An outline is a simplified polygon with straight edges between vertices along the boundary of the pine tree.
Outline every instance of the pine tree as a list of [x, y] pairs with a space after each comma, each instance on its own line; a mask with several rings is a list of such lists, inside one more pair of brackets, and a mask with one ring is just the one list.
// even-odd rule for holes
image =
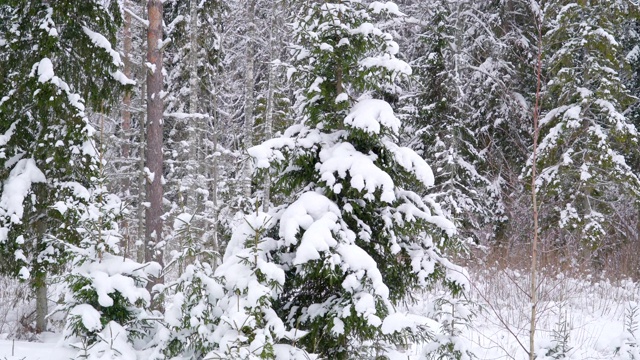
[[[416, 286], [425, 286], [443, 277], [454, 266], [441, 256], [441, 251], [452, 244], [447, 235], [454, 234], [453, 224], [443, 217], [439, 206], [429, 198], [423, 198], [411, 189], [422, 189], [433, 185], [433, 174], [430, 168], [413, 150], [397, 145], [395, 139], [401, 125], [388, 102], [371, 98], [375, 96], [393, 96], [399, 91], [393, 80], [411, 73], [410, 66], [396, 58], [398, 47], [391, 37], [373, 24], [377, 18], [402, 15], [394, 4], [374, 2], [368, 5], [356, 0], [311, 3], [302, 8], [294, 24], [294, 78], [298, 87], [296, 108], [301, 122], [289, 128], [282, 138], [275, 138], [249, 150], [259, 168], [274, 167], [282, 176], [274, 185], [275, 190], [289, 195], [290, 199], [273, 216], [277, 223], [272, 235], [276, 240], [271, 257], [286, 270], [286, 279], [280, 296], [274, 305], [286, 325], [306, 332], [299, 342], [309, 352], [333, 359], [352, 359], [383, 353], [387, 345], [404, 343], [408, 338], [425, 338], [428, 330], [422, 320], [394, 312], [393, 304], [409, 299]], [[452, 290], [461, 290], [462, 283], [449, 280]]]
[[131, 82], [117, 69], [122, 64], [119, 54], [112, 49], [117, 28], [121, 23], [121, 14], [117, 2], [81, 1], [4, 1], [0, 11], [0, 67], [3, 80], [0, 86], [0, 131], [3, 135], [0, 144], [0, 176], [4, 181], [0, 203], [0, 250], [2, 254], [2, 271], [29, 280], [37, 294], [37, 331], [46, 330], [45, 316], [47, 312], [46, 283], [47, 275], [60, 269], [68, 256], [50, 239], [62, 239], [65, 243], [78, 244], [82, 238], [76, 227], [79, 215], [72, 208], [62, 213], [60, 204], [78, 203], [82, 205], [86, 201], [77, 190], [79, 186], [90, 188], [97, 171], [96, 154], [90, 143], [94, 130], [88, 123], [87, 114], [91, 111], [107, 111], [116, 99], [118, 89]]

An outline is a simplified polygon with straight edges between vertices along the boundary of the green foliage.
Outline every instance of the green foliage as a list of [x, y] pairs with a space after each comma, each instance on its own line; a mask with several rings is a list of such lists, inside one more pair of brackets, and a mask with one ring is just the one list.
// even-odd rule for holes
[[[135, 318], [135, 314], [131, 310], [132, 304], [117, 291], [109, 296], [113, 299], [114, 305], [106, 307], [100, 305], [98, 299], [98, 295], [92, 285], [92, 280], [78, 275], [68, 277], [66, 281], [70, 282], [70, 289], [74, 294], [76, 302], [90, 305], [101, 314], [100, 321], [103, 327], [111, 321], [126, 325], [130, 323]], [[68, 321], [69, 335], [86, 339], [88, 344], [91, 344], [98, 340], [96, 336], [103, 329], [90, 329], [83, 323], [81, 315], [72, 315]]]
[[[384, 320], [396, 315], [393, 305], [409, 300], [414, 289], [443, 279], [452, 265], [443, 260], [442, 254], [453, 224], [444, 219], [436, 202], [413, 191], [432, 185], [433, 175], [427, 164], [413, 151], [395, 144], [400, 125], [389, 104], [370, 97], [394, 97], [399, 91], [395, 81], [412, 73], [409, 65], [397, 58], [397, 45], [390, 36], [374, 24], [400, 13], [394, 4], [351, 0], [337, 2], [313, 2], [303, 6], [294, 23], [293, 61], [299, 123], [286, 130], [283, 137], [268, 141], [248, 151], [258, 159], [258, 167], [266, 167], [265, 160], [282, 175], [273, 188], [293, 199], [274, 211], [274, 218], [279, 221], [280, 229], [270, 234], [277, 242], [268, 255], [283, 268], [286, 276], [282, 290], [272, 306], [288, 326], [299, 330], [305, 335], [295, 342], [309, 352], [333, 359], [355, 359], [381, 355], [395, 344], [426, 340], [430, 335], [425, 324], [408, 322], [399, 327], [381, 326]], [[350, 259], [343, 251], [361, 251], [361, 259]], [[349, 117], [359, 112], [368, 114], [357, 120]], [[323, 240], [304, 240], [321, 233]], [[305, 213], [307, 218], [299, 224], [297, 218]], [[344, 162], [344, 169], [335, 164]], [[451, 281], [452, 289], [459, 285]], [[369, 182], [379, 184], [365, 186]]]
[[[4, 187], [0, 224], [4, 232], [0, 240], [0, 253], [6, 266], [0, 267], [1, 271], [26, 278], [32, 277], [35, 287], [50, 272], [58, 271], [62, 263], [68, 259], [53, 239], [64, 239], [64, 243], [79, 244], [83, 237], [77, 230], [79, 215], [74, 211], [74, 206], [85, 205], [87, 200], [78, 189], [91, 187], [98, 170], [98, 160], [92, 142], [94, 130], [87, 122], [87, 113], [91, 110], [108, 111], [116, 100], [122, 86], [116, 81], [119, 56], [107, 45], [115, 43], [115, 35], [121, 22], [118, 2], [78, 1], [11, 1], [4, 1], [0, 8], [0, 70], [3, 80], [0, 84], [0, 133], [4, 134], [0, 146], [0, 178], [7, 181], [13, 178], [41, 172], [45, 180], [38, 178], [26, 183], [24, 198], [5, 200], [14, 190]], [[28, 170], [22, 167], [32, 161], [33, 166]], [[23, 255], [12, 260], [17, 250]], [[17, 205], [25, 211], [15, 211]]]
[[79, 339], [87, 351], [101, 341], [106, 341], [101, 336], [109, 324], [127, 329], [127, 333], [119, 336], [131, 339], [145, 336], [140, 315], [146, 311], [150, 298], [148, 291], [144, 287], [149, 275], [157, 272], [157, 264], [149, 263], [143, 265], [122, 257], [118, 256], [120, 237], [117, 230], [117, 221], [120, 215], [121, 205], [119, 198], [105, 193], [104, 189], [98, 188], [93, 191], [87, 201], [88, 205], [78, 206], [76, 210], [81, 216], [78, 229], [83, 238], [78, 247], [59, 240], [60, 246], [65, 247], [65, 251], [73, 260], [72, 266], [62, 278], [66, 288], [64, 301], [58, 306], [64, 311], [68, 313], [65, 336]]
[[[297, 67], [293, 75], [298, 91], [299, 110], [303, 110], [308, 117], [311, 125], [323, 123], [333, 129], [339, 129], [354, 97], [371, 91], [378, 94], [391, 93], [396, 91], [393, 81], [399, 76], [407, 75], [403, 69], [399, 71], [391, 66], [367, 65], [366, 61], [379, 56], [389, 61], [388, 65], [394, 64], [394, 56], [397, 51], [397, 44], [391, 40], [390, 35], [382, 32], [374, 26], [373, 22], [385, 16], [391, 16], [384, 10], [375, 15], [365, 2], [354, 0], [338, 2], [310, 3], [302, 7], [294, 25], [294, 45], [292, 46]], [[343, 101], [338, 101], [337, 96], [343, 93], [348, 97]]]
[[[545, 204], [555, 209], [546, 213], [542, 221], [552, 230], [557, 223], [562, 230], [579, 238], [585, 251], [598, 259], [604, 248], [615, 248], [607, 239], [616, 239], [620, 228], [612, 225], [617, 222], [619, 202], [637, 201], [640, 194], [640, 181], [630, 165], [637, 151], [637, 130], [626, 114], [634, 100], [622, 79], [628, 65], [619, 42], [625, 22], [634, 17], [633, 5], [625, 1], [602, 1], [598, 0], [571, 4], [551, 3], [543, 10], [546, 21], [543, 31], [543, 77], [548, 80], [543, 90], [541, 127], [538, 163], [540, 174], [536, 185]], [[526, 172], [530, 174], [530, 161]]]
[[570, 345], [570, 325], [566, 317], [567, 315], [565, 311], [564, 315], [560, 306], [559, 311], [559, 317], [554, 329], [553, 329], [551, 342], [552, 346], [548, 349], [545, 355], [546, 356], [552, 359], [566, 359], [572, 349]]

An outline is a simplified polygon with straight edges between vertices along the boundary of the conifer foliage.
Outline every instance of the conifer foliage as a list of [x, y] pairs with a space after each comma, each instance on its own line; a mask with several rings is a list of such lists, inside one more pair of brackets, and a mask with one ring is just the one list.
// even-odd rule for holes
[[0, 251], [2, 255], [1, 270], [28, 279], [38, 292], [38, 331], [45, 330], [44, 317], [46, 313], [46, 275], [57, 270], [68, 256], [52, 239], [58, 239], [65, 243], [79, 244], [83, 237], [76, 227], [80, 217], [78, 207], [88, 204], [84, 191], [94, 186], [98, 168], [96, 151], [91, 140], [95, 131], [88, 123], [89, 111], [108, 111], [117, 97], [117, 89], [131, 82], [117, 69], [122, 64], [119, 54], [111, 47], [122, 18], [117, 1], [17, 1], [9, 0], [0, 5], [0, 138], [0, 176], [4, 181], [0, 203]]
[[64, 300], [58, 309], [67, 314], [65, 336], [71, 345], [79, 349], [78, 357], [97, 358], [127, 359], [134, 351], [123, 352], [131, 347], [130, 341], [144, 336], [144, 328], [148, 326], [142, 321], [150, 304], [150, 295], [145, 287], [150, 276], [157, 276], [161, 270], [157, 263], [141, 264], [121, 256], [120, 244], [121, 238], [117, 223], [123, 205], [118, 197], [107, 192], [105, 187], [101, 186], [89, 191], [85, 189], [86, 206], [77, 206], [77, 210], [80, 215], [78, 231], [84, 236], [77, 246], [59, 241], [60, 245], [72, 259], [70, 271], [61, 277], [66, 287]]
[[[395, 4], [346, 0], [337, 2], [314, 2], [302, 9], [295, 22], [294, 64], [293, 77], [300, 90], [297, 94], [298, 123], [287, 130], [283, 137], [270, 140], [249, 150], [259, 168], [275, 167], [287, 180], [274, 184], [277, 189], [290, 195], [291, 200], [273, 214], [275, 243], [270, 247], [273, 260], [285, 270], [285, 282], [274, 307], [287, 325], [306, 332], [298, 343], [310, 352], [332, 359], [350, 359], [383, 354], [390, 345], [428, 336], [428, 319], [410, 317], [394, 311], [394, 304], [406, 299], [416, 287], [430, 284], [454, 267], [441, 256], [441, 250], [448, 245], [447, 236], [454, 233], [453, 224], [441, 215], [439, 205], [410, 189], [431, 187], [434, 181], [431, 169], [414, 151], [395, 144], [400, 125], [389, 103], [375, 98], [396, 92], [395, 79], [412, 73], [410, 67], [396, 57], [398, 47], [391, 37], [373, 24], [382, 17], [403, 16]], [[449, 281], [453, 290], [460, 290], [464, 282]]]
[[543, 103], [546, 107], [541, 123], [542, 128], [539, 160], [542, 170], [538, 186], [550, 204], [556, 206], [551, 218], [564, 229], [576, 235], [596, 257], [607, 236], [619, 231], [613, 224], [617, 222], [616, 204], [635, 200], [640, 193], [640, 180], [628, 164], [637, 150], [638, 135], [636, 128], [626, 114], [629, 107], [634, 101], [629, 91], [623, 84], [622, 77], [628, 65], [618, 41], [622, 32], [622, 20], [628, 17], [632, 5], [623, 1], [588, 1], [566, 5], [551, 4], [544, 9], [548, 24], [544, 37], [548, 88]]
[[[496, 89], [477, 89], [483, 86], [496, 87], [492, 82], [504, 65], [491, 52], [498, 42], [479, 23], [486, 22], [490, 16], [483, 1], [447, 0], [437, 0], [427, 7], [420, 3], [415, 3], [413, 13], [424, 14], [425, 21], [411, 30], [406, 39], [411, 45], [409, 58], [414, 71], [410, 88], [414, 92], [403, 98], [403, 111], [413, 131], [408, 134], [417, 151], [436, 169], [435, 188], [433, 192], [446, 213], [459, 227], [459, 236], [477, 241], [481, 238], [491, 238], [495, 235], [492, 228], [501, 222], [503, 208], [500, 198], [499, 180], [488, 171], [485, 145], [482, 140], [487, 138], [488, 126], [485, 117], [492, 110], [489, 104], [474, 103], [477, 97], [475, 93], [481, 93], [483, 100]], [[485, 61], [492, 64], [484, 69], [480, 63]], [[480, 47], [487, 53], [478, 54]], [[483, 71], [492, 71], [487, 76]], [[504, 98], [498, 103], [502, 106]]]

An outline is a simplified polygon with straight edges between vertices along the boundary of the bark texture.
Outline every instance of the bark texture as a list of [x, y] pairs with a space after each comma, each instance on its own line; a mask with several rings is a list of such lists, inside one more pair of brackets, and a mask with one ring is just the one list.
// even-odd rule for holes
[[[146, 209], [145, 223], [146, 227], [145, 238], [146, 242], [145, 261], [156, 261], [162, 264], [163, 196], [163, 116], [164, 108], [162, 96], [163, 86], [162, 63], [163, 58], [161, 49], [163, 30], [163, 5], [161, 0], [149, 0], [147, 5], [149, 25], [147, 35], [147, 60], [149, 68], [147, 72], [147, 133], [146, 166], [148, 170], [146, 189], [148, 205]], [[157, 279], [149, 285], [151, 286], [155, 283], [162, 282], [162, 279]]]

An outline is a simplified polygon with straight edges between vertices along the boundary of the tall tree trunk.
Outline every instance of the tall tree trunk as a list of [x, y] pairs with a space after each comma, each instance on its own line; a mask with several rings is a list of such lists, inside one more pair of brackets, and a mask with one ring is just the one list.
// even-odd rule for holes
[[[271, 138], [273, 130], [273, 114], [274, 78], [273, 64], [274, 58], [273, 29], [274, 23], [273, 18], [275, 11], [275, 1], [272, 10], [272, 16], [269, 33], [269, 53], [268, 76], [268, 87], [265, 122], [265, 138], [267, 139]], [[265, 176], [264, 189], [263, 191], [264, 195], [262, 207], [264, 212], [267, 212], [270, 204], [270, 194], [271, 180], [268, 168]]]
[[[162, 96], [163, 86], [162, 64], [163, 60], [161, 47], [163, 32], [163, 5], [161, 0], [149, 0], [147, 8], [149, 25], [147, 35], [147, 62], [151, 64], [151, 68], [147, 72], [147, 130], [146, 167], [149, 172], [146, 185], [147, 200], [149, 204], [146, 210], [145, 261], [156, 261], [162, 264], [163, 253], [161, 243], [163, 239], [162, 235], [163, 222], [162, 218], [163, 212], [163, 113], [164, 109]], [[161, 277], [150, 283], [150, 287], [155, 283], [162, 282]], [[154, 304], [155, 308], [160, 304]]]
[[[35, 290], [36, 302], [36, 323], [35, 330], [37, 334], [47, 330], [48, 301], [47, 297], [46, 268], [42, 263], [37, 263], [32, 270], [32, 286]], [[38, 248], [44, 247], [44, 240], [47, 228], [47, 225], [43, 217], [39, 217], [34, 224], [37, 247]], [[43, 199], [46, 196], [43, 192], [47, 189], [43, 186], [37, 189], [36, 192], [39, 192]]]
[[[211, 247], [215, 255], [212, 261], [213, 269], [216, 269], [218, 264], [218, 254], [221, 258], [218, 234], [219, 230], [219, 219], [220, 213], [219, 208], [218, 197], [219, 167], [218, 160], [219, 156], [218, 149], [218, 122], [219, 117], [216, 117], [213, 132], [213, 158], [211, 162], [211, 173], [213, 180], [210, 184], [212, 204], [213, 206], [213, 217], [212, 242]], [[217, 94], [214, 98], [214, 105], [217, 105]]]
[[539, 19], [537, 24], [538, 38], [538, 43], [536, 67], [536, 75], [537, 79], [536, 86], [535, 105], [533, 113], [533, 139], [532, 162], [531, 191], [533, 214], [533, 229], [531, 251], [531, 264], [530, 273], [531, 277], [530, 296], [531, 311], [530, 316], [529, 345], [529, 360], [535, 360], [535, 337], [537, 318], [537, 308], [538, 298], [537, 294], [538, 288], [537, 274], [538, 266], [538, 249], [539, 235], [538, 212], [536, 181], [537, 177], [537, 157], [539, 133], [539, 120], [541, 101], [542, 61], [542, 19]]
[[204, 118], [198, 114], [199, 89], [198, 68], [198, 23], [197, 0], [190, 0], [190, 32], [189, 36], [190, 40], [189, 65], [189, 113], [193, 116], [190, 118], [189, 135], [190, 142], [189, 161], [193, 166], [190, 184], [188, 185], [187, 202], [194, 214], [198, 213], [202, 211], [200, 197], [197, 192], [199, 178], [203, 173], [203, 164], [201, 155], [203, 142], [204, 126], [202, 126]]
[[[249, 148], [253, 145], [254, 109], [255, 103], [254, 95], [255, 79], [254, 73], [255, 51], [254, 45], [255, 29], [255, 12], [256, 0], [248, 0], [247, 13], [247, 40], [245, 52], [245, 61], [246, 65], [245, 74], [245, 94], [244, 113], [245, 117], [244, 122], [244, 144], [245, 150]], [[244, 165], [242, 174], [243, 178], [243, 195], [248, 199], [251, 195], [251, 178], [252, 168], [251, 163], [248, 159]]]
[[[122, 117], [122, 122], [121, 127], [123, 140], [122, 153], [121, 151], [123, 164], [129, 165], [130, 151], [131, 114], [131, 93], [127, 91], [124, 95], [123, 100], [123, 105], [121, 113]], [[124, 60], [124, 65], [123, 72], [126, 77], [131, 78], [132, 71], [131, 66], [132, 35], [131, 32], [131, 16], [128, 12], [124, 12], [123, 44]], [[122, 223], [122, 227], [123, 243], [125, 247], [124, 254], [126, 258], [130, 257], [133, 247], [130, 229], [129, 219], [125, 217]], [[125, 176], [122, 183], [122, 192], [126, 194], [130, 193], [131, 181], [129, 177]], [[129, 0], [124, 0], [124, 7], [129, 9]]]
[[219, 220], [220, 212], [218, 200], [219, 166], [219, 158], [221, 154], [218, 148], [218, 133], [220, 116], [218, 110], [218, 102], [219, 74], [216, 69], [212, 75], [214, 79], [212, 88], [209, 93], [211, 105], [211, 123], [208, 123], [212, 131], [211, 138], [211, 149], [206, 153], [211, 155], [211, 161], [206, 161], [204, 166], [208, 166], [207, 172], [208, 180], [212, 178], [212, 181], [208, 181], [210, 197], [213, 215], [213, 224], [209, 223], [213, 229], [210, 230], [211, 236], [211, 244], [208, 244], [215, 255], [211, 260], [213, 269], [216, 269], [218, 264], [218, 255], [220, 255], [219, 236]]
[[46, 278], [45, 274], [39, 274], [36, 278], [35, 282], [36, 300], [36, 324], [35, 329], [37, 333], [41, 333], [47, 330], [46, 324], [47, 324], [46, 318], [48, 314], [48, 306], [47, 291]]

